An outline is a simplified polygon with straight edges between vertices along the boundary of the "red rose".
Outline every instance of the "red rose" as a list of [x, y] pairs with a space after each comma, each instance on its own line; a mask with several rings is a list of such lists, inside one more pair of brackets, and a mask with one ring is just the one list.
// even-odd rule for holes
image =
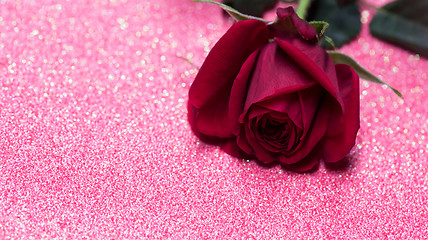
[[304, 171], [312, 169], [322, 159], [326, 162], [336, 162], [344, 158], [355, 144], [355, 139], [359, 126], [359, 77], [351, 67], [341, 64], [335, 65], [326, 51], [316, 44], [318, 40], [316, 29], [311, 25], [298, 17], [291, 7], [277, 10], [278, 19], [270, 25], [257, 20], [246, 20], [235, 23], [217, 43], [207, 57], [190, 89], [188, 105], [190, 125], [197, 136], [206, 141], [220, 143], [223, 149], [231, 155], [243, 158], [255, 158], [264, 163], [278, 162], [295, 171]]

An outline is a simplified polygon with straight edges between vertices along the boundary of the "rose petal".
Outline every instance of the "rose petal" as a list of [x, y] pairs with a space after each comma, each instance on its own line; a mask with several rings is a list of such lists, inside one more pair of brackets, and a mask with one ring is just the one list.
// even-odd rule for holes
[[228, 92], [223, 89], [230, 89], [241, 67], [251, 53], [268, 42], [269, 34], [266, 24], [257, 20], [248, 20], [235, 23], [216, 44], [210, 52], [202, 66], [189, 91], [189, 99], [192, 105], [199, 108], [208, 101], [218, 94], [218, 92]]
[[220, 96], [216, 96], [211, 99], [204, 104], [199, 110], [196, 117], [196, 129], [201, 133], [205, 135], [218, 137], [221, 138], [231, 138], [235, 136], [228, 128], [229, 119], [228, 118], [228, 113], [229, 99], [221, 94]]
[[282, 164], [283, 167], [289, 170], [296, 172], [307, 172], [312, 170], [319, 166], [320, 159], [321, 157], [319, 149], [318, 148], [313, 150], [310, 154], [300, 161], [296, 163], [292, 164]]
[[305, 137], [302, 137], [300, 145], [296, 149], [292, 154], [288, 155], [284, 154], [281, 158], [280, 161], [285, 164], [293, 164], [307, 157], [313, 150], [318, 144], [325, 134], [326, 130], [327, 130], [328, 122], [330, 118], [329, 112], [329, 108], [327, 104], [321, 104], [321, 107], [318, 109], [314, 119], [311, 124], [310, 128]]
[[[335, 136], [327, 136], [324, 140], [323, 148], [324, 152], [324, 160], [327, 162], [336, 162], [342, 160], [349, 152], [355, 144], [355, 139], [360, 126], [359, 113], [359, 78], [356, 72], [349, 66], [342, 64], [336, 65], [337, 78], [339, 81], [340, 92], [343, 100], [344, 105], [343, 120], [343, 131], [339, 134]], [[338, 121], [331, 118], [331, 122]]]
[[262, 116], [271, 112], [271, 110], [263, 107], [256, 104], [255, 103], [252, 107], [251, 105], [251, 110], [246, 115], [242, 114], [241, 115], [239, 119], [241, 123], [244, 123], [248, 117], [249, 120], [250, 119], [256, 118], [258, 117], [262, 117]]
[[189, 91], [189, 101], [192, 106], [199, 110], [195, 119], [193, 129], [207, 135], [222, 138], [228, 138], [233, 136], [228, 126], [228, 113], [229, 99], [233, 82], [241, 67], [252, 52], [267, 42], [268, 33], [266, 24], [256, 20], [249, 20], [236, 23], [229, 30], [216, 44], [206, 59]]
[[245, 136], [248, 143], [251, 147], [254, 153], [254, 154], [258, 160], [266, 164], [271, 163], [277, 161], [277, 154], [268, 151], [260, 145], [260, 139], [257, 139], [254, 133], [251, 129], [250, 123], [248, 121], [244, 126]]
[[244, 159], [252, 159], [256, 158], [252, 155], [248, 154], [239, 147], [235, 139], [230, 139], [220, 144], [221, 149], [230, 155], [237, 158]]
[[300, 103], [298, 94], [296, 93], [292, 93], [290, 94], [283, 95], [281, 96], [277, 96], [273, 98], [270, 98], [261, 102], [260, 102], [255, 105], [261, 106], [272, 111], [275, 111], [281, 113], [287, 114], [290, 119], [292, 120], [295, 125], [303, 129], [302, 115]]
[[199, 130], [196, 129], [196, 118], [198, 113], [198, 109], [197, 109], [192, 105], [188, 101], [188, 120], [192, 130], [197, 137], [203, 141], [209, 143], [213, 144], [217, 144], [223, 141], [224, 140], [217, 137], [214, 137], [202, 134]]
[[239, 125], [239, 118], [243, 111], [247, 94], [248, 83], [253, 72], [254, 66], [260, 51], [256, 50], [250, 55], [243, 65], [233, 84], [230, 96], [229, 105], [229, 126], [232, 133], [238, 136], [240, 126]]
[[249, 155], [254, 155], [254, 151], [253, 150], [249, 144], [245, 135], [245, 131], [245, 130], [242, 125], [241, 128], [241, 132], [244, 133], [238, 136], [236, 142], [237, 140], [237, 144], [239, 147], [241, 149], [246, 153]]
[[303, 19], [299, 18], [292, 7], [286, 8], [278, 8], [277, 13], [278, 19], [274, 23], [269, 26], [275, 37], [282, 37], [289, 38], [296, 37], [297, 33], [302, 39], [308, 40], [317, 39], [317, 32], [315, 28], [310, 24]]
[[288, 143], [287, 147], [284, 152], [288, 152], [293, 150], [293, 147], [296, 147], [298, 141], [299, 143], [300, 139], [300, 136], [299, 136], [301, 133], [300, 128], [298, 128], [294, 127], [290, 132], [289, 136]]
[[[303, 127], [300, 128], [303, 129], [303, 133], [300, 139], [304, 139], [308, 133], [309, 130], [312, 124], [313, 124], [314, 117], [320, 107], [320, 101], [323, 100], [323, 92], [322, 88], [318, 85], [298, 92], [299, 100], [299, 105], [301, 108], [302, 119], [303, 123]], [[298, 148], [295, 149], [298, 150]]]
[[274, 43], [269, 43], [261, 51], [250, 83], [248, 89], [247, 97], [243, 114], [245, 115], [251, 105], [265, 100], [297, 91], [314, 85], [314, 81], [303, 70], [300, 66], [295, 64], [295, 61], [286, 54]]
[[340, 97], [339, 89], [335, 71], [334, 64], [330, 56], [326, 52], [326, 51], [319, 46], [311, 45], [303, 42], [297, 39], [294, 39], [293, 43], [288, 42], [275, 37], [275, 41], [282, 50], [291, 57], [294, 61], [307, 75], [311, 76], [312, 81], [316, 81], [336, 99], [343, 108], [343, 103]]

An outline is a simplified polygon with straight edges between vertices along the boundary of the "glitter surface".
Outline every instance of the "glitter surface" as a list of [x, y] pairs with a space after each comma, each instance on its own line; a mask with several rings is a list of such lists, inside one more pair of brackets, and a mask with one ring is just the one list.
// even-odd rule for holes
[[298, 174], [287, 171], [278, 166], [265, 168], [255, 162], [231, 158], [217, 147], [201, 143], [192, 133], [187, 122], [186, 102], [188, 89], [198, 71], [182, 57], [199, 66], [215, 43], [231, 24], [216, 6], [182, 0], [98, 0], [94, 1], [78, 0], [0, 0], [0, 238], [37, 239], [43, 238], [148, 239], [276, 239], [280, 238], [403, 239], [420, 239], [428, 236], [428, 100], [427, 59], [375, 39], [368, 33], [368, 24], [373, 16], [373, 10], [363, 9], [363, 32], [355, 41], [341, 49], [403, 93], [404, 101], [385, 87], [361, 81], [361, 126], [356, 145], [349, 155], [349, 163], [341, 169], [323, 166], [313, 173]]

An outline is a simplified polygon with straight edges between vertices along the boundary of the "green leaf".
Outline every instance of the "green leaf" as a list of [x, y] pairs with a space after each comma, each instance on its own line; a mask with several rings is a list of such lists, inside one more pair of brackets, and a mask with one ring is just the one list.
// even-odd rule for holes
[[328, 53], [332, 58], [335, 64], [345, 64], [351, 67], [356, 71], [359, 76], [359, 77], [372, 82], [385, 85], [389, 87], [396, 94], [401, 98], [403, 98], [403, 96], [400, 92], [383, 81], [377, 77], [369, 71], [360, 65], [353, 59], [349, 56], [341, 53], [332, 51], [328, 51]]
[[254, 16], [261, 17], [265, 11], [266, 11], [274, 7], [278, 2], [278, 0], [223, 0], [222, 2], [227, 5], [237, 10], [242, 13], [252, 16]]
[[383, 40], [396, 44], [420, 54], [424, 56], [428, 56], [428, 19], [427, 15], [428, 11], [428, 0], [399, 0], [390, 3], [379, 9], [370, 24], [370, 30], [373, 35]]
[[264, 19], [248, 15], [242, 13], [238, 11], [231, 7], [221, 3], [210, 0], [190, 0], [193, 2], [202, 2], [211, 3], [219, 6], [224, 10], [229, 13], [232, 17], [238, 21], [252, 19], [258, 20], [266, 23], [270, 22]]
[[[311, 6], [308, 13], [308, 20], [319, 21], [325, 21], [330, 24], [329, 28], [325, 31], [325, 35], [327, 35], [334, 41], [336, 46], [340, 47], [354, 38], [358, 35], [361, 29], [360, 12], [356, 0], [318, 0], [312, 2]], [[320, 45], [327, 49], [331, 49], [331, 45], [324, 39]]]
[[319, 39], [323, 39], [321, 38], [323, 37], [325, 32], [329, 26], [329, 24], [327, 22], [323, 21], [310, 21], [309, 24], [310, 24], [316, 28], [318, 35]]

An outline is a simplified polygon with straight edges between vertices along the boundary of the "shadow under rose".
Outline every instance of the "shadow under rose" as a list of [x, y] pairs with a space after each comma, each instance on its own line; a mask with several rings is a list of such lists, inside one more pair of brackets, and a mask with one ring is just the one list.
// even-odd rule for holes
[[[292, 172], [297, 173], [307, 173], [316, 172], [319, 168], [319, 161], [315, 160], [319, 152], [315, 151], [311, 154], [310, 154], [305, 158], [293, 164], [284, 164], [278, 161], [275, 161], [270, 163], [266, 163], [259, 160], [254, 156], [249, 155], [244, 152], [235, 144], [233, 144], [234, 140], [230, 140], [232, 141], [227, 141], [220, 144], [219, 145], [221, 149], [230, 155], [238, 159], [255, 161], [258, 165], [264, 168], [271, 168], [280, 165], [282, 169]], [[210, 142], [213, 143], [213, 141]]]
[[348, 157], [348, 156], [343, 159], [337, 162], [333, 163], [324, 163], [326, 169], [333, 171], [339, 171], [337, 172], [345, 171], [349, 170], [352, 165], [351, 161], [352, 161], [351, 157]]
[[[225, 152], [237, 159], [244, 161], [249, 160], [254, 161], [261, 167], [268, 169], [280, 165], [283, 170], [299, 174], [308, 173], [314, 173], [318, 171], [320, 166], [320, 163], [323, 162], [325, 167], [328, 171], [340, 173], [341, 172], [346, 172], [350, 170], [358, 158], [359, 153], [358, 148], [354, 148], [345, 158], [337, 162], [331, 163], [324, 162], [320, 156], [321, 152], [314, 149], [308, 156], [296, 163], [292, 164], [283, 164], [278, 161], [270, 163], [265, 163], [252, 156], [245, 153], [237, 146], [235, 139], [222, 139], [220, 138], [207, 136], [200, 133], [194, 129], [194, 124], [189, 124], [193, 132], [201, 141], [205, 147], [212, 145], [220, 147]], [[195, 120], [193, 115], [189, 114], [189, 123]]]
[[343, 159], [337, 162], [332, 163], [328, 163], [321, 161], [315, 163], [311, 168], [301, 171], [300, 165], [304, 165], [307, 163], [302, 162], [298, 165], [287, 165], [276, 162], [271, 163], [267, 164], [260, 161], [254, 158], [241, 158], [239, 159], [255, 161], [259, 166], [263, 168], [268, 169], [279, 166], [285, 171], [298, 174], [308, 174], [315, 173], [319, 170], [320, 166], [320, 162], [323, 162], [325, 169], [330, 172], [337, 173], [344, 173], [350, 171], [355, 165], [358, 158], [358, 152], [354, 150], [350, 153]]
[[337, 162], [333, 163], [324, 163], [325, 168], [330, 171], [332, 172], [336, 172], [340, 173], [349, 171], [353, 167], [354, 167], [358, 159], [359, 154], [358, 149], [352, 151], [343, 159]]
[[264, 163], [255, 158], [238, 158], [236, 159], [243, 160], [242, 162], [245, 162], [249, 160], [252, 161], [256, 162], [259, 167], [266, 169], [270, 169], [274, 167], [280, 166], [283, 171], [284, 169], [284, 171], [296, 174], [313, 173], [317, 172], [319, 169], [320, 164], [318, 163], [312, 166], [311, 168], [304, 171], [300, 171], [296, 166], [291, 166], [279, 163], [280, 162]]

